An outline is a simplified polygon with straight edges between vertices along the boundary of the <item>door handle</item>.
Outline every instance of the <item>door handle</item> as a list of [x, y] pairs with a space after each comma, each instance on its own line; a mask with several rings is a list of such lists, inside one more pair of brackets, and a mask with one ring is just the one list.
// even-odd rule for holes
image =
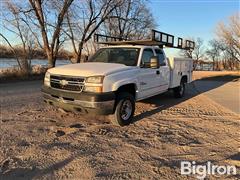
[[158, 71], [157, 69], [156, 74], [159, 75], [160, 73], [159, 69]]

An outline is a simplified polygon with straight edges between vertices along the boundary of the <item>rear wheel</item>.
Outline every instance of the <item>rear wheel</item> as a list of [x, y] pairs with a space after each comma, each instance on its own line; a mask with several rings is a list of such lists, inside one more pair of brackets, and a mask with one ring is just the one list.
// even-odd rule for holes
[[185, 92], [185, 86], [186, 82], [182, 79], [180, 83], [180, 86], [177, 87], [173, 89], [174, 93], [174, 95], [176, 98], [180, 98], [184, 96]]
[[111, 116], [111, 120], [113, 123], [114, 124], [122, 126], [130, 124], [132, 120], [134, 114], [135, 108], [135, 100], [133, 96], [130, 93], [124, 92], [118, 95], [116, 102], [116, 106], [114, 115]]

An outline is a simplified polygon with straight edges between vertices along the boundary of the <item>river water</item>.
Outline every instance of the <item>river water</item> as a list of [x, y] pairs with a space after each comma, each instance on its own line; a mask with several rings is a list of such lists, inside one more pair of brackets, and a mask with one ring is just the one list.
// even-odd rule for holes
[[[18, 64], [16, 60], [14, 59], [0, 58], [0, 69], [4, 69], [14, 67], [18, 67]], [[37, 59], [33, 59], [31, 62], [32, 65], [36, 65], [47, 66], [48, 62], [49, 61], [45, 60], [40, 59], [42, 60]], [[72, 63], [68, 60], [57, 60], [56, 62], [56, 66], [64, 65], [67, 64]]]

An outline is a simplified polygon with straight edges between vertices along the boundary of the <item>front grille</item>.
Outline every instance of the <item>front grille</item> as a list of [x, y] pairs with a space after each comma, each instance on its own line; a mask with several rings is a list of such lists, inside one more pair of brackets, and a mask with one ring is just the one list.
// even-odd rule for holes
[[50, 78], [51, 87], [58, 89], [66, 90], [71, 91], [73, 91], [82, 92], [82, 91], [84, 87], [84, 83], [85, 79], [81, 77], [73, 77], [63, 76], [51, 75]]

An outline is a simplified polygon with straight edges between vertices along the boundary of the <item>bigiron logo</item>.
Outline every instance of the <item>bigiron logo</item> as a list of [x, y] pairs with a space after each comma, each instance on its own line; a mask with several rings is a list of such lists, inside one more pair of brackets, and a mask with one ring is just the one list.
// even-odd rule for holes
[[212, 164], [209, 160], [206, 164], [200, 164], [202, 165], [196, 164], [196, 162], [195, 161], [189, 162], [191, 161], [181, 161], [181, 175], [195, 175], [197, 179], [202, 179], [206, 178], [207, 175], [215, 175], [219, 176], [224, 175], [236, 175], [237, 173], [237, 168], [234, 166], [224, 166], [222, 165], [220, 166]]

